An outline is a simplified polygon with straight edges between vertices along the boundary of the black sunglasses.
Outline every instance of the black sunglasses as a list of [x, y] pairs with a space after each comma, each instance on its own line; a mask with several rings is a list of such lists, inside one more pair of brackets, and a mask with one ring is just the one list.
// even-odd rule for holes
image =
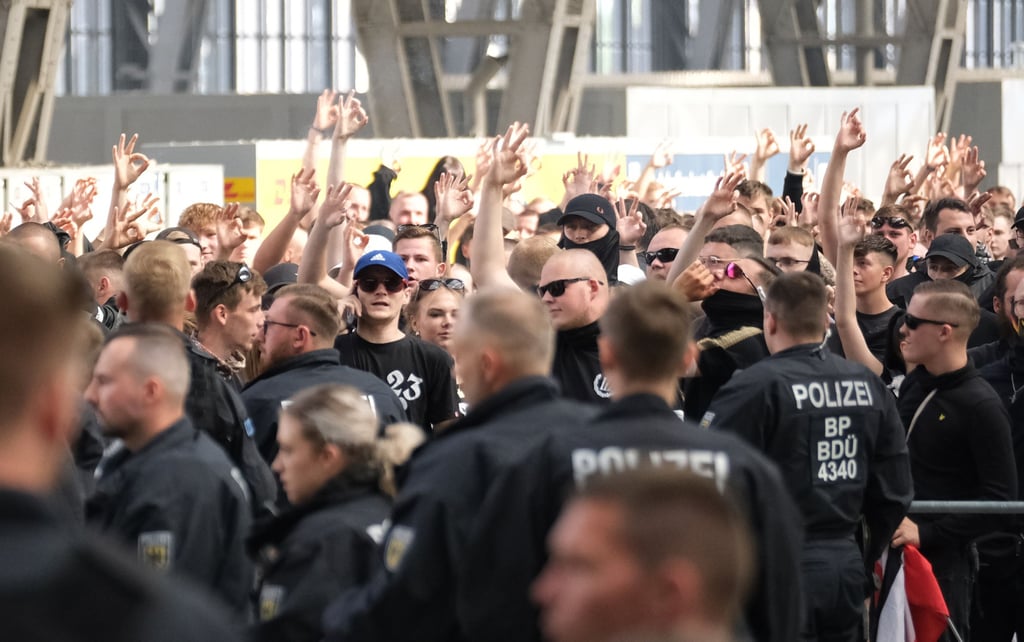
[[952, 327], [959, 327], [960, 324], [948, 322], [917, 317], [908, 313], [904, 317], [904, 322], [907, 327], [912, 330], [915, 330], [923, 324], [928, 324], [941, 326], [944, 325], [948, 325]]
[[665, 248], [655, 251], [641, 252], [637, 254], [644, 260], [647, 265], [652, 265], [655, 259], [664, 264], [670, 263], [675, 260], [678, 253], [678, 248]]
[[873, 229], [878, 229], [887, 224], [891, 227], [899, 229], [900, 228], [908, 228], [912, 227], [911, 223], [904, 218], [899, 216], [893, 216], [889, 217], [883, 216], [876, 216], [871, 219], [870, 224]]
[[376, 291], [381, 283], [383, 283], [387, 291], [393, 294], [401, 291], [407, 286], [406, 281], [396, 276], [392, 276], [381, 279], [380, 278], [366, 277], [357, 279], [357, 287], [365, 293], [372, 293]]
[[237, 285], [241, 285], [249, 282], [253, 278], [253, 274], [250, 268], [243, 263], [239, 268], [233, 280], [227, 285], [217, 290], [215, 294], [211, 297], [211, 301], [227, 292]]
[[789, 257], [765, 257], [765, 259], [773, 264], [777, 267], [788, 269], [796, 266], [800, 264], [806, 264], [810, 263], [810, 260], [802, 260]]
[[[537, 294], [542, 297], [549, 292], [553, 298], [557, 298], [564, 295], [568, 284], [580, 282], [589, 281], [590, 277], [578, 277], [574, 278], [562, 279], [552, 281], [546, 284], [537, 286]], [[600, 284], [604, 283], [599, 281]]]
[[455, 291], [465, 291], [465, 284], [461, 279], [453, 278], [432, 278], [419, 281], [417, 295], [417, 299], [421, 296], [423, 292], [429, 292], [437, 290], [443, 287]]

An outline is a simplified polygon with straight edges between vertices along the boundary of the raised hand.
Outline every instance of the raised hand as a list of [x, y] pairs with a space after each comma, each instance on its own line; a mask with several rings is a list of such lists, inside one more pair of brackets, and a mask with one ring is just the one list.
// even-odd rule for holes
[[807, 134], [808, 124], [800, 124], [795, 129], [790, 131], [790, 152], [789, 171], [795, 173], [801, 173], [806, 167], [808, 160], [815, 150], [815, 146], [812, 140]]
[[857, 208], [860, 202], [860, 198], [852, 196], [845, 201], [840, 210], [840, 214], [838, 224], [838, 239], [841, 246], [846, 247], [851, 247], [855, 245], [863, 239], [865, 235], [865, 222]]
[[138, 134], [134, 134], [126, 143], [126, 136], [122, 133], [117, 144], [112, 147], [112, 157], [115, 170], [115, 179], [114, 186], [115, 190], [123, 190], [135, 183], [151, 164], [151, 160], [143, 154], [135, 152], [135, 146], [138, 140]]
[[337, 119], [334, 134], [335, 139], [347, 140], [365, 126], [368, 122], [368, 117], [359, 100], [355, 98], [355, 91], [351, 90], [347, 95], [337, 106]]
[[642, 215], [638, 212], [639, 199], [633, 199], [627, 210], [624, 200], [620, 197], [615, 203], [615, 211], [617, 219], [616, 229], [619, 234], [621, 245], [635, 245], [643, 236], [646, 231], [647, 227]]
[[902, 195], [910, 193], [914, 187], [914, 180], [912, 172], [908, 168], [909, 164], [913, 158], [911, 155], [901, 154], [901, 156], [893, 162], [888, 173], [884, 189], [883, 200], [889, 198], [893, 202]]
[[72, 240], [76, 239], [80, 228], [75, 222], [73, 212], [68, 208], [60, 208], [53, 216], [50, 220], [54, 225], [68, 233]]
[[291, 178], [290, 208], [289, 213], [301, 220], [310, 212], [315, 205], [320, 193], [320, 189], [315, 180], [315, 169], [301, 170]]
[[160, 229], [162, 220], [159, 208], [159, 199], [153, 194], [149, 194], [139, 202], [134, 203], [128, 202], [122, 207], [114, 206], [113, 211], [113, 225], [108, 238], [104, 238], [103, 247], [110, 249], [120, 249], [136, 242], [143, 240], [145, 236]]
[[317, 104], [311, 127], [314, 129], [322, 131], [334, 126], [338, 120], [340, 111], [337, 104], [338, 92], [326, 88], [317, 99]]
[[341, 261], [344, 265], [354, 266], [365, 249], [369, 240], [368, 236], [358, 229], [354, 221], [348, 219], [342, 224], [343, 242]]
[[779, 213], [772, 219], [770, 228], [773, 230], [785, 226], [799, 226], [799, 214], [796, 210], [795, 205], [787, 195], [783, 198], [776, 198], [775, 203]]
[[976, 191], [978, 186], [986, 176], [985, 161], [979, 159], [979, 150], [976, 145], [967, 149], [961, 159], [961, 177], [965, 196], [970, 196]]
[[736, 211], [738, 194], [736, 190], [739, 185], [744, 179], [744, 174], [737, 172], [733, 172], [717, 179], [715, 189], [700, 208], [698, 215], [708, 217], [714, 222]]
[[24, 219], [39, 222], [43, 222], [49, 220], [49, 213], [41, 186], [39, 177], [34, 177], [29, 181], [23, 184], [31, 191], [31, 197], [23, 204], [22, 208], [24, 217], [31, 212], [31, 218]]
[[521, 152], [521, 148], [529, 132], [528, 125], [516, 122], [509, 126], [505, 134], [496, 139], [492, 154], [491, 165], [486, 179], [493, 184], [508, 185], [514, 184], [527, 173], [527, 167]]
[[820, 194], [816, 192], [804, 192], [801, 198], [802, 208], [801, 215], [803, 226], [807, 228], [813, 228], [818, 222], [819, 215]]
[[950, 153], [945, 144], [946, 134], [940, 131], [928, 141], [925, 162], [925, 166], [928, 171], [935, 171], [941, 167], [946, 166], [950, 161]]
[[457, 177], [445, 171], [434, 184], [436, 208], [435, 223], [450, 222], [470, 211], [473, 205], [473, 194], [468, 187], [468, 177]]
[[478, 148], [475, 157], [476, 174], [477, 180], [482, 180], [489, 172], [491, 167], [491, 163], [497, 138], [487, 138]]
[[220, 256], [229, 256], [231, 252], [245, 241], [245, 236], [242, 230], [242, 222], [238, 215], [240, 203], [227, 203], [217, 215], [215, 221]]
[[770, 128], [765, 128], [755, 133], [756, 147], [753, 160], [762, 165], [770, 158], [780, 153], [781, 150], [774, 133]]
[[657, 146], [652, 154], [649, 165], [657, 170], [665, 167], [672, 163], [673, 157], [671, 150], [671, 143], [668, 141], [664, 141]]
[[704, 300], [716, 292], [714, 275], [699, 260], [695, 260], [672, 282], [672, 287], [681, 293], [690, 301]]
[[10, 232], [12, 228], [13, 218], [13, 214], [9, 212], [5, 212], [0, 218], [0, 237], [6, 236]]
[[841, 118], [841, 126], [836, 138], [835, 145], [837, 151], [848, 152], [858, 148], [862, 146], [866, 140], [866, 134], [863, 125], [858, 116], [859, 108], [855, 108], [849, 112], [844, 112]]
[[748, 172], [744, 163], [747, 158], [747, 154], [741, 154], [734, 150], [729, 154], [724, 156], [724, 172], [726, 175], [733, 174], [741, 174], [745, 177]]
[[320, 207], [318, 221], [330, 228], [336, 227], [349, 219], [350, 214], [347, 202], [353, 185], [344, 182], [327, 188], [324, 200]]
[[975, 216], [976, 220], [980, 216], [983, 206], [992, 198], [992, 194], [988, 193], [975, 192], [966, 200], [968, 207]]

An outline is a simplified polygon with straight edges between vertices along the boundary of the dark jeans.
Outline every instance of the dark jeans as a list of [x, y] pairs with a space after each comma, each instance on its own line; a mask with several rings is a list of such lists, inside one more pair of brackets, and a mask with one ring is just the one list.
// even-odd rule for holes
[[840, 540], [811, 540], [805, 545], [801, 565], [802, 582], [805, 593], [805, 610], [801, 636], [803, 641], [836, 642], [855, 642], [861, 632], [865, 582], [864, 564], [861, 553], [852, 537]]

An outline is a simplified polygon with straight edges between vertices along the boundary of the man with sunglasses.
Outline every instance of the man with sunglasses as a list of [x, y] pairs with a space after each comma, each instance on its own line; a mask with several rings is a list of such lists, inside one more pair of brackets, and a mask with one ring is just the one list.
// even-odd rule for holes
[[443, 349], [406, 334], [400, 328], [403, 307], [408, 303], [411, 292], [407, 268], [399, 255], [385, 250], [365, 253], [358, 261], [354, 270], [355, 292], [360, 308], [355, 332], [338, 336], [334, 344], [340, 355], [342, 364], [371, 373], [387, 383], [399, 398], [408, 418], [428, 432], [434, 427], [455, 417], [457, 412], [457, 393], [452, 371], [452, 359]]
[[763, 310], [757, 287], [765, 287], [778, 271], [763, 260], [763, 240], [752, 228], [741, 225], [730, 225], [709, 231], [697, 260], [684, 274], [710, 275], [710, 294], [700, 294], [704, 317], [697, 325], [695, 337], [699, 351], [695, 364], [684, 383], [684, 411], [686, 416], [696, 419], [703, 415], [718, 389], [727, 382], [734, 371], [754, 364], [768, 355], [762, 333]]
[[610, 295], [605, 272], [597, 256], [587, 250], [573, 249], [556, 253], [545, 263], [537, 289], [556, 330], [556, 349], [551, 375], [561, 385], [563, 393], [567, 398], [583, 401], [607, 403], [611, 394], [601, 369], [597, 348], [597, 340], [600, 333], [598, 321], [607, 309]]
[[[861, 625], [867, 571], [878, 558], [905, 514], [912, 498], [910, 470], [903, 429], [894, 399], [879, 379], [865, 367], [836, 356], [824, 347], [823, 339], [829, 326], [828, 295], [824, 282], [815, 274], [799, 272], [781, 275], [768, 286], [764, 309], [764, 334], [771, 356], [734, 375], [718, 392], [703, 419], [702, 426], [735, 433], [768, 455], [778, 466], [802, 514], [806, 540], [801, 563], [804, 594], [804, 640], [854, 640]], [[863, 557], [855, 539], [862, 518], [869, 528], [870, 540]]]
[[643, 262], [647, 267], [646, 273], [648, 279], [666, 281], [677, 254], [687, 235], [687, 231], [678, 225], [667, 225], [660, 230], [652, 237], [646, 252], [642, 253]]
[[[952, 280], [926, 282], [916, 287], [904, 320], [902, 350], [908, 364], [917, 364], [901, 384], [898, 404], [901, 417], [906, 428], [916, 500], [962, 500], [1007, 501], [1017, 498], [1018, 484], [1009, 417], [1001, 401], [990, 385], [983, 380], [967, 356], [967, 341], [979, 319], [979, 307], [972, 292], [962, 283]], [[954, 624], [961, 630], [967, 627], [972, 591], [969, 545], [973, 539], [999, 529], [1002, 518], [995, 516], [958, 514], [954, 515], [919, 515], [904, 519], [891, 540], [894, 547], [909, 543], [918, 547], [932, 565]]]
[[262, 325], [260, 336], [262, 373], [245, 387], [241, 394], [254, 425], [254, 438], [265, 461], [272, 463], [278, 451], [277, 432], [281, 403], [300, 391], [324, 384], [343, 384], [359, 390], [383, 426], [407, 420], [406, 415], [394, 392], [376, 376], [341, 364], [338, 353], [332, 346], [342, 323], [335, 299], [325, 290], [315, 284], [287, 285], [278, 291]]
[[196, 300], [197, 341], [218, 360], [219, 371], [231, 385], [240, 391], [242, 384], [240, 377], [245, 367], [245, 356], [257, 340], [263, 320], [261, 300], [268, 287], [261, 276], [242, 263], [210, 261], [192, 281], [192, 287]]
[[909, 274], [908, 263], [917, 244], [917, 234], [912, 225], [909, 211], [904, 206], [897, 204], [882, 206], [869, 221], [872, 233], [886, 238], [892, 242], [897, 251], [897, 257], [892, 277], [893, 281]]

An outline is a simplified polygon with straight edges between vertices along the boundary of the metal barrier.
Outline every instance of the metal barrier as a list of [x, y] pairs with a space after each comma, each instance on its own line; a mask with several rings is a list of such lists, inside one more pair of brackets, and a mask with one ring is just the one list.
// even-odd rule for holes
[[1024, 514], [1024, 501], [913, 501], [908, 512], [912, 514], [933, 514], [937, 513], [956, 514]]

